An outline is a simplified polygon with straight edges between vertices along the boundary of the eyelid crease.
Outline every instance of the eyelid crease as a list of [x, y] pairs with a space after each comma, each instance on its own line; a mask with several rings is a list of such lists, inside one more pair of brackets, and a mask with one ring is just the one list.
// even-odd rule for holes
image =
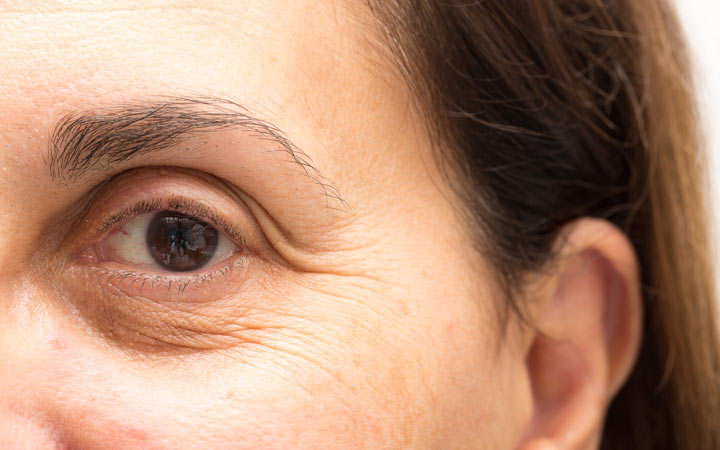
[[251, 114], [247, 108], [229, 99], [210, 96], [156, 96], [151, 98], [101, 106], [85, 111], [70, 111], [58, 121], [51, 135], [48, 167], [51, 178], [59, 182], [76, 180], [99, 168], [107, 172], [118, 164], [125, 163], [136, 156], [147, 154], [172, 147], [194, 136], [237, 129], [274, 143], [283, 152], [289, 155], [290, 159], [320, 190], [325, 197], [326, 206], [334, 199], [340, 202], [341, 207], [347, 206], [334, 183], [321, 174], [308, 155], [289, 140], [279, 128]]

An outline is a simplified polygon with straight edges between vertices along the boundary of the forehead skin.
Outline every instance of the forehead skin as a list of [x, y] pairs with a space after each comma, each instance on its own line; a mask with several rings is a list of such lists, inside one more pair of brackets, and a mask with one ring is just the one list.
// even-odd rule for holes
[[[487, 272], [468, 244], [434, 167], [429, 146], [406, 89], [376, 52], [373, 21], [362, 8], [329, 1], [57, 1], [22, 1], [0, 3], [0, 110], [0, 256], [0, 292], [7, 293], [0, 306], [0, 392], [0, 423], [37, 427], [36, 438], [82, 448], [451, 448], [454, 442], [480, 442], [479, 429], [486, 444], [496, 439], [492, 420], [501, 420], [497, 400], [514, 380], [499, 381], [492, 375], [505, 361], [495, 358]], [[232, 349], [171, 364], [124, 358], [86, 337], [54, 300], [52, 272], [40, 282], [28, 274], [38, 257], [41, 230], [89, 187], [80, 185], [59, 186], [48, 177], [47, 146], [54, 125], [65, 112], [150, 96], [198, 94], [230, 98], [281, 129], [337, 187], [348, 207], [294, 211], [295, 191], [280, 196], [263, 193], [265, 185], [284, 184], [282, 175], [247, 166], [259, 181], [245, 186], [237, 168], [235, 182], [300, 236], [324, 249], [311, 254], [296, 252], [299, 267], [293, 279], [278, 279], [272, 290], [293, 308], [266, 307], [288, 331], [254, 356]], [[177, 165], [211, 172], [222, 165], [177, 156]]]

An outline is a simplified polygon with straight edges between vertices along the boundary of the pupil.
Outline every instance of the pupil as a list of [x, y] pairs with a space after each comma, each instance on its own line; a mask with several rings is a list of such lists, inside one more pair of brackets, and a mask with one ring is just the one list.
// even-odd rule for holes
[[157, 263], [171, 271], [179, 272], [192, 271], [203, 267], [212, 257], [217, 249], [218, 239], [218, 231], [208, 224], [190, 216], [173, 211], [160, 211], [153, 217], [148, 228], [146, 239], [151, 254]]

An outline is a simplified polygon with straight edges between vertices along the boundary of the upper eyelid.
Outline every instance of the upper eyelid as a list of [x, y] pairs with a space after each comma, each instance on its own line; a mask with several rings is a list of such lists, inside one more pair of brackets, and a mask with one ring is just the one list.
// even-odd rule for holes
[[326, 203], [333, 199], [338, 201], [343, 209], [348, 206], [341, 197], [336, 184], [321, 174], [308, 155], [289, 140], [278, 127], [250, 114], [247, 108], [230, 100], [213, 96], [167, 97], [156, 96], [145, 101], [137, 101], [101, 107], [88, 112], [70, 113], [60, 119], [50, 138], [49, 170], [51, 178], [57, 181], [77, 179], [99, 167], [105, 172], [137, 156], [166, 149], [194, 135], [225, 131], [234, 128], [275, 143], [316, 187], [320, 187]]
[[160, 209], [160, 201], [156, 199], [151, 201], [140, 201], [136, 204], [130, 207], [125, 208], [118, 212], [113, 213], [103, 222], [98, 230], [98, 234], [102, 234], [108, 231], [114, 227], [130, 218], [146, 213], [152, 212]]
[[[206, 221], [220, 228], [232, 239], [241, 245], [245, 245], [248, 226], [240, 217], [230, 221], [229, 216], [220, 212], [223, 208], [214, 208], [208, 205], [220, 201], [230, 202], [246, 212], [245, 217], [252, 214], [242, 197], [237, 194], [236, 187], [227, 181], [205, 172], [182, 167], [166, 166], [146, 166], [126, 170], [103, 180], [91, 189], [82, 201], [76, 204], [77, 212], [75, 224], [91, 222], [94, 233], [93, 239], [103, 235], [117, 225], [134, 216], [164, 209], [179, 211]], [[151, 181], [155, 182], [166, 177], [170, 186], [178, 182], [186, 183], [190, 182], [199, 184], [188, 191], [193, 195], [183, 195], [174, 193], [178, 188], [158, 188], [159, 193], [155, 195], [149, 194], [144, 182]], [[196, 191], [205, 192], [205, 188], [210, 188], [221, 196], [211, 201], [213, 194], [202, 197], [196, 195]], [[118, 188], [127, 198], [138, 197], [137, 201], [116, 201]], [[105, 206], [114, 203], [125, 203], [123, 207], [118, 206], [114, 208]], [[91, 213], [99, 207], [105, 210], [100, 214]]]
[[[100, 182], [68, 211], [68, 228], [60, 234], [57, 249], [53, 253], [60, 264], [68, 263], [86, 254], [86, 250], [102, 243], [114, 229], [120, 232], [123, 222], [142, 213], [165, 210], [174, 210], [194, 217], [213, 226], [244, 253], [274, 264], [285, 265], [286, 261], [268, 238], [268, 232], [273, 233], [273, 225], [258, 217], [256, 210], [252, 206], [252, 197], [248, 197], [242, 190], [227, 180], [201, 170], [171, 166], [146, 166], [126, 170]], [[48, 234], [55, 230], [49, 229]]]
[[[228, 235], [232, 239], [242, 246], [246, 246], [246, 239], [244, 234], [238, 228], [238, 227], [201, 202], [194, 201], [181, 196], [173, 196], [165, 200], [156, 198], [151, 200], [142, 200], [137, 203], [118, 212], [114, 213], [102, 223], [97, 234], [103, 234], [118, 225], [133, 217], [139, 216], [141, 214], [164, 210], [174, 210], [194, 216], [201, 220], [205, 220], [215, 226], [223, 229]], [[162, 205], [166, 201], [166, 206]]]

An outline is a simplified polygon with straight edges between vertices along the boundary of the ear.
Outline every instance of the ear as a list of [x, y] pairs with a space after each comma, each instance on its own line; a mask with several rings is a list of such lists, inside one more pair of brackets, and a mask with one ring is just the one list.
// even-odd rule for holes
[[555, 244], [559, 255], [554, 268], [530, 294], [530, 316], [533, 328], [526, 336], [526, 375], [532, 390], [531, 419], [519, 447], [523, 450], [556, 449], [561, 450], [598, 448], [608, 404], [632, 371], [640, 345], [642, 322], [642, 307], [638, 266], [634, 250], [626, 235], [607, 221], [593, 219], [581, 219], [565, 227]]

